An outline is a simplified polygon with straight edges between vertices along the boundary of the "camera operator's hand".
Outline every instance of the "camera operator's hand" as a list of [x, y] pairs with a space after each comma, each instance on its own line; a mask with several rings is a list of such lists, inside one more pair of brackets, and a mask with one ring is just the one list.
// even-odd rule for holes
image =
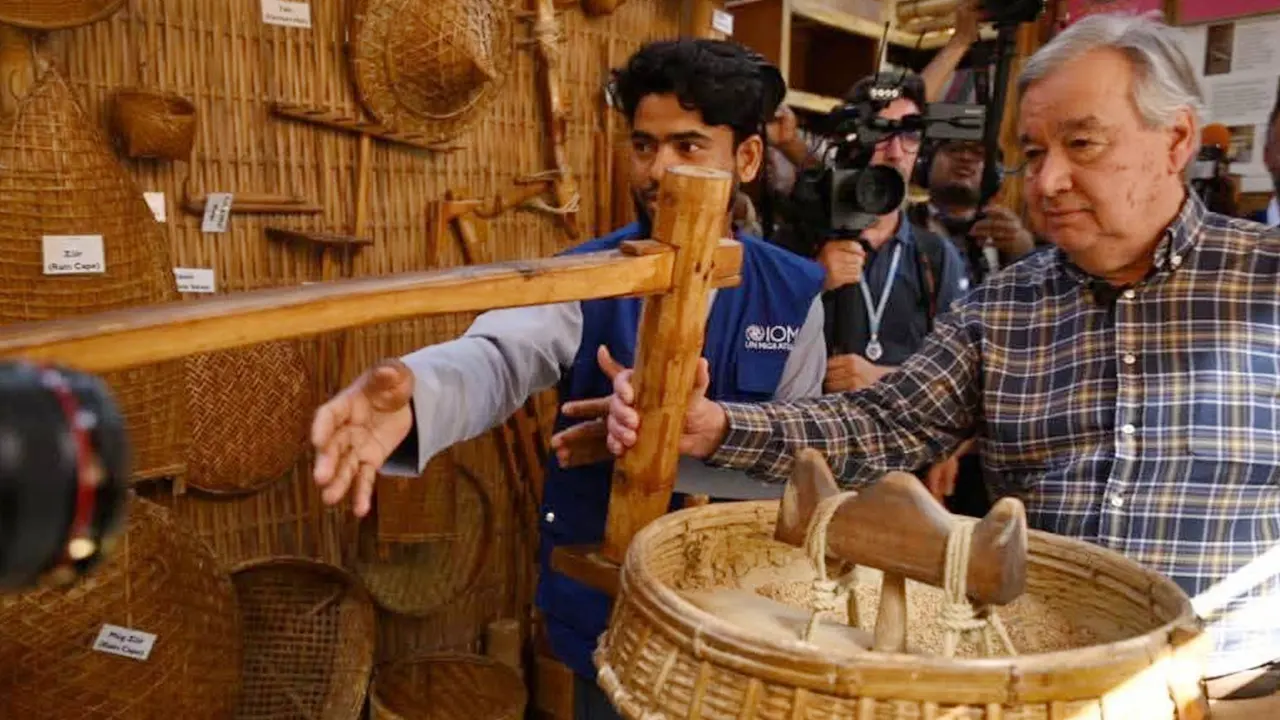
[[1003, 206], [989, 203], [983, 210], [985, 216], [974, 224], [970, 231], [971, 236], [990, 238], [1003, 257], [1009, 260], [1020, 258], [1034, 249], [1034, 237], [1024, 226], [1016, 214]]
[[827, 271], [823, 290], [827, 291], [850, 284], [859, 283], [866, 257], [862, 247], [855, 240], [831, 240], [823, 244], [818, 253], [817, 262]]
[[330, 505], [338, 503], [355, 484], [353, 511], [360, 518], [369, 512], [376, 473], [410, 432], [414, 422], [410, 402], [414, 385], [414, 374], [402, 361], [393, 358], [382, 360], [318, 410], [313, 421], [310, 438], [317, 451], [314, 470], [314, 480], [322, 489], [323, 502]]
[[950, 41], [957, 44], [962, 44], [966, 47], [973, 45], [979, 38], [979, 25], [983, 16], [980, 0], [963, 0], [956, 6], [955, 25], [955, 32]]

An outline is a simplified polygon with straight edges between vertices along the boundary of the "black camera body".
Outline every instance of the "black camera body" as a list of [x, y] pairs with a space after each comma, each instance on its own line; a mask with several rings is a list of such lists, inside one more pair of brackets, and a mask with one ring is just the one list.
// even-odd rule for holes
[[906, 197], [907, 181], [895, 168], [871, 163], [876, 144], [900, 134], [909, 133], [918, 136], [922, 142], [947, 140], [982, 141], [985, 133], [986, 107], [975, 104], [935, 103], [927, 105], [922, 115], [910, 115], [896, 121], [878, 117], [879, 110], [903, 95], [899, 75], [879, 74], [868, 92], [869, 100], [845, 103], [834, 109], [818, 123], [821, 134], [827, 138], [831, 161], [818, 185], [823, 205], [827, 210], [827, 231], [831, 237], [855, 236], [881, 216], [901, 207]]
[[99, 378], [63, 368], [0, 361], [0, 593], [21, 591], [44, 584], [64, 584], [84, 575], [97, 566], [124, 525], [128, 492], [129, 460], [124, 420], [104, 383]]

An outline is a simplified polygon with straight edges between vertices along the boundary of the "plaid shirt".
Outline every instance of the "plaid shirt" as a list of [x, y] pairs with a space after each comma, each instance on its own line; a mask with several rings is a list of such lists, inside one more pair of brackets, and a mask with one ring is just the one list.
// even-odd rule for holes
[[[870, 389], [797, 402], [759, 405], [726, 404], [730, 431], [711, 462], [782, 478], [789, 472], [793, 450], [807, 446], [823, 450], [840, 479], [857, 486], [892, 470], [916, 469], [936, 460], [976, 434], [988, 484], [995, 495], [1022, 498], [1032, 527], [1086, 540], [1121, 553], [1173, 579], [1193, 598], [1273, 547], [1280, 548], [1280, 231], [1211, 214], [1192, 193], [1158, 245], [1152, 274], [1121, 292], [1095, 283], [1055, 249], [1034, 254], [993, 277], [941, 319], [925, 346], [895, 373]], [[1209, 676], [1244, 670], [1280, 657], [1280, 573], [1273, 563], [1259, 583], [1218, 611], [1203, 610], [1216, 642]]]

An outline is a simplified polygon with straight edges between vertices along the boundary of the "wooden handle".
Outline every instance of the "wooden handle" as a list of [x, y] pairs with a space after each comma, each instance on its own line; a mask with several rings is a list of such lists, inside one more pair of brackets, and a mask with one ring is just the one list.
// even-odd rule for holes
[[884, 652], [906, 652], [907, 617], [906, 578], [898, 573], [884, 572], [874, 635], [874, 650]]
[[[958, 520], [927, 492], [922, 483], [912, 475], [895, 471], [867, 487], [836, 509], [827, 530], [827, 548], [830, 557], [883, 570], [938, 587], [943, 586], [947, 538]], [[966, 581], [968, 596], [978, 602], [1001, 605], [1010, 603], [1025, 591], [1027, 550], [1027, 528], [1024, 508], [1016, 498], [1003, 498], [974, 529]], [[776, 539], [797, 546], [803, 545], [810, 520], [820, 501], [839, 492], [825, 459], [816, 450], [806, 449], [798, 455], [779, 510]]]

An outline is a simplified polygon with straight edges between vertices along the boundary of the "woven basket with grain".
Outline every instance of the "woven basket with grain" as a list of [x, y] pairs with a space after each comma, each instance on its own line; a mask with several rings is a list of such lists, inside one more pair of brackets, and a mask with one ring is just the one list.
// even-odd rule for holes
[[371, 720], [519, 720], [523, 717], [528, 695], [523, 682], [515, 670], [487, 657], [461, 654], [431, 654], [390, 663], [379, 668], [371, 687]]
[[[191, 533], [173, 522], [169, 512], [150, 502], [134, 498], [130, 503], [127, 530], [108, 554], [101, 568], [69, 588], [47, 588], [14, 595], [0, 595], [0, 717], [28, 720], [226, 720], [234, 715], [239, 690], [242, 652], [240, 619], [230, 578], [208, 547]], [[156, 636], [149, 656], [143, 660], [93, 649], [105, 623]]]
[[194, 144], [196, 129], [196, 107], [189, 99], [174, 94], [132, 88], [115, 91], [112, 98], [111, 125], [117, 141], [127, 156], [135, 158], [157, 158], [171, 160], [188, 160]]
[[[118, 162], [107, 140], [78, 104], [66, 82], [56, 71], [46, 70], [26, 92], [14, 114], [0, 118], [0, 324], [61, 319], [73, 316], [179, 300], [167, 239], [144, 200], [141, 190]], [[182, 363], [168, 362], [104, 375], [127, 421], [135, 477], [149, 478], [181, 473], [186, 436]], [[106, 271], [92, 274], [45, 274], [44, 238], [48, 236], [101, 236]]]
[[233, 494], [255, 491], [288, 475], [305, 447], [313, 408], [309, 374], [295, 342], [271, 342], [240, 349], [191, 356], [185, 360], [191, 439], [187, 460], [187, 483], [192, 486], [211, 493]]
[[[880, 653], [840, 640], [847, 614], [824, 620], [812, 644], [801, 641], [811, 605], [805, 592], [815, 576], [803, 551], [773, 540], [778, 501], [715, 504], [681, 511], [657, 520], [635, 536], [626, 556], [618, 601], [596, 655], [600, 683], [624, 717], [633, 719], [825, 718], [1043, 720], [1108, 717], [1178, 720], [1195, 716], [1203, 701], [1198, 678], [1208, 647], [1186, 595], [1172, 582], [1114, 553], [1082, 542], [1030, 531], [1027, 593], [1007, 607], [997, 608], [1019, 654], [977, 658], [969, 651], [950, 658], [937, 655], [940, 589], [908, 583], [908, 653]], [[689, 599], [710, 588], [742, 590], [783, 603], [783, 611], [748, 620], [705, 612]], [[876, 573], [868, 573], [855, 588], [860, 628], [873, 626], [879, 588]]]
[[243, 686], [236, 720], [269, 720], [303, 717], [313, 720], [356, 720], [362, 713], [374, 660], [375, 614], [371, 601], [352, 575], [332, 565], [301, 558], [280, 558], [246, 562], [231, 573], [243, 617], [244, 648]]

